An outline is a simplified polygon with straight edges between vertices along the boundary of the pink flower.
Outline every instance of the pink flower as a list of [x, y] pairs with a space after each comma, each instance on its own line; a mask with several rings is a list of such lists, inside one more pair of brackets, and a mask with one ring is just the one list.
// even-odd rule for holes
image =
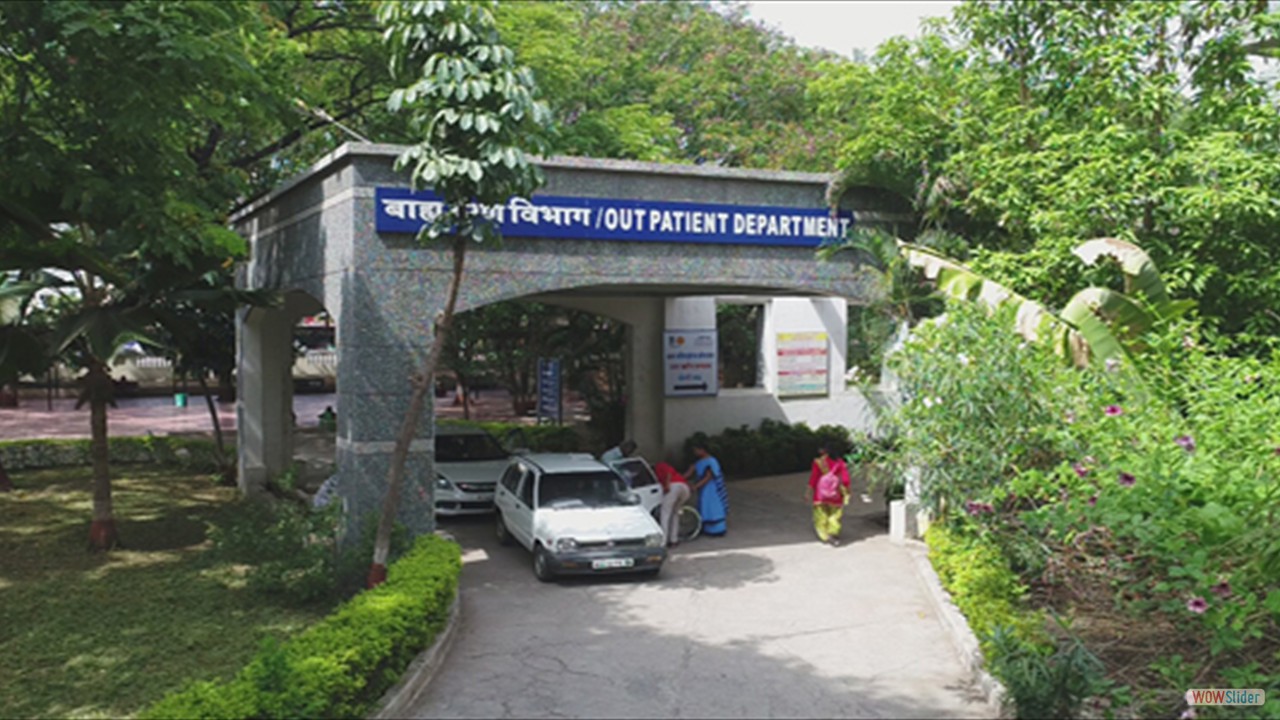
[[1083, 478], [1088, 475], [1089, 471], [1083, 464], [1076, 462], [1078, 463], [1073, 463], [1072, 468], [1079, 478]]
[[1174, 442], [1189, 453], [1195, 452], [1196, 446], [1194, 439], [1188, 435], [1182, 435], [1174, 439]]
[[1131, 487], [1136, 484], [1136, 480], [1135, 476], [1127, 472], [1121, 471], [1118, 477], [1118, 483], [1122, 486], [1127, 487]]
[[1189, 611], [1196, 614], [1202, 614], [1207, 611], [1208, 607], [1207, 601], [1203, 597], [1197, 596], [1188, 600], [1186, 606]]
[[1195, 707], [1189, 707], [1180, 714], [1179, 720], [1194, 720], [1198, 717], [1194, 708]]
[[1213, 593], [1221, 598], [1225, 599], [1231, 596], [1232, 592], [1229, 582], [1230, 581], [1224, 580], [1212, 586], [1211, 590]]
[[1118, 405], [1113, 404], [1105, 407], [1104, 411], [1106, 415], [1111, 417], [1118, 416], [1123, 414], [1123, 409]]
[[1098, 496], [1099, 495], [1095, 494], [1089, 498], [1087, 502], [1088, 506], [1096, 506], [1098, 500]]

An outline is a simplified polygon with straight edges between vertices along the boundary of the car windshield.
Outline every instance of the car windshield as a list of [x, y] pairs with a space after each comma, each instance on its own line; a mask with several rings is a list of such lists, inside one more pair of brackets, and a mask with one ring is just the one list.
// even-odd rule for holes
[[462, 435], [436, 435], [435, 442], [436, 462], [464, 462], [485, 461], [507, 459], [508, 453], [488, 434], [464, 434]]
[[614, 507], [628, 505], [624, 496], [625, 489], [619, 478], [611, 472], [601, 470], [600, 472], [554, 473], [543, 475], [538, 484], [538, 507], [547, 509], [592, 508]]

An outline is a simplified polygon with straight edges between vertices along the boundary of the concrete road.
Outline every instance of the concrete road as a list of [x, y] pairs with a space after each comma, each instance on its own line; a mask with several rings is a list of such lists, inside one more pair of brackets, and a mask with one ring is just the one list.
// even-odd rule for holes
[[821, 546], [813, 537], [799, 475], [730, 483], [732, 511], [728, 537], [697, 539], [676, 549], [658, 579], [589, 578], [542, 584], [533, 579], [529, 552], [496, 544], [489, 518], [442, 522], [464, 546], [463, 622], [448, 659], [412, 714], [420, 718], [662, 718], [835, 717], [880, 718], [984, 717], [989, 712], [972, 687], [904, 549], [889, 543], [883, 523], [869, 516], [847, 518], [842, 547]]

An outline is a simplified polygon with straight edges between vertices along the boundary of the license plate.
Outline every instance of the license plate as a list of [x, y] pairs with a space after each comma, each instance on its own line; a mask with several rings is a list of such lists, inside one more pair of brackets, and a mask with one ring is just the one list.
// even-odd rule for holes
[[605, 569], [628, 568], [633, 567], [634, 560], [630, 558], [621, 558], [617, 559], [607, 559], [593, 560], [592, 565], [592, 569]]

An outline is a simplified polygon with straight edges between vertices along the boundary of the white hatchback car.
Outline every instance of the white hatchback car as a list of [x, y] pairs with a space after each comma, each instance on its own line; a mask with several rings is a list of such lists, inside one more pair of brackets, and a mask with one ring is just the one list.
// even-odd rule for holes
[[533, 454], [512, 459], [497, 488], [495, 528], [502, 544], [517, 542], [533, 553], [533, 572], [538, 579], [546, 582], [558, 574], [586, 574], [620, 572], [640, 572], [656, 576], [667, 556], [664, 536], [656, 520], [644, 506], [640, 495], [626, 487], [618, 473], [588, 454]]
[[493, 436], [478, 428], [462, 426], [442, 425], [437, 427], [434, 443], [437, 478], [434, 495], [435, 514], [439, 516], [448, 516], [489, 513], [494, 509], [494, 490], [498, 480], [507, 467], [510, 455]]

